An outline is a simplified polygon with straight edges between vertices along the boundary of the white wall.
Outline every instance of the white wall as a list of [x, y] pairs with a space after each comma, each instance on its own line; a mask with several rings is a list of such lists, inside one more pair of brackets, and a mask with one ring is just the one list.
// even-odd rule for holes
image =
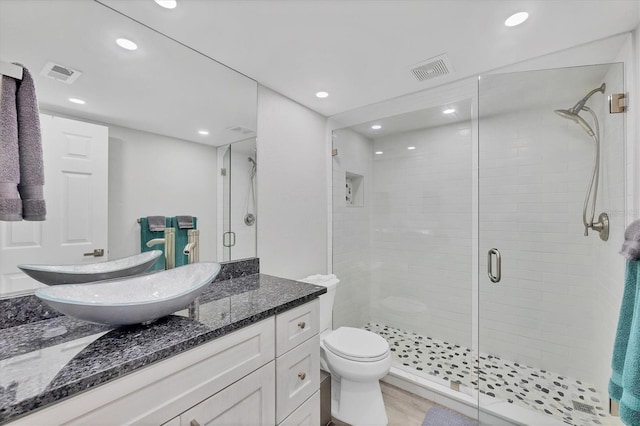
[[257, 153], [259, 164], [257, 177], [259, 214], [258, 221], [258, 256], [260, 260], [261, 272], [293, 279], [319, 273], [327, 273], [327, 176], [326, 159], [330, 154], [327, 149], [325, 136], [326, 118], [263, 86], [259, 86], [258, 95]]
[[216, 260], [216, 149], [213, 147], [132, 129], [109, 125], [109, 249], [112, 260], [140, 252], [140, 231], [136, 218], [154, 215], [174, 216], [179, 215], [197, 216], [200, 232], [200, 261]]
[[[333, 313], [333, 328], [342, 326], [363, 327], [370, 319], [370, 294], [371, 272], [370, 251], [371, 232], [372, 188], [373, 182], [372, 141], [349, 129], [335, 131], [332, 146], [338, 150], [338, 155], [332, 158], [333, 166], [333, 272], [341, 281], [337, 289]], [[361, 206], [346, 204], [345, 181], [347, 172], [357, 174], [363, 177], [360, 189], [363, 195]]]

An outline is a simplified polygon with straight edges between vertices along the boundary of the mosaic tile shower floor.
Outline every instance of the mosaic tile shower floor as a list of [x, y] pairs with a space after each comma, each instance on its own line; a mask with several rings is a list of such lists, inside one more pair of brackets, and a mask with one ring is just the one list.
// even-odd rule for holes
[[395, 363], [428, 375], [434, 376], [448, 382], [457, 380], [462, 385], [470, 388], [477, 389], [479, 375], [481, 393], [549, 415], [566, 424], [578, 426], [605, 425], [622, 425], [618, 419], [609, 415], [605, 407], [608, 403], [608, 399], [601, 395], [593, 386], [579, 380], [531, 367], [490, 355], [481, 354], [479, 370], [476, 362], [477, 356], [472, 350], [424, 336], [376, 323], [369, 323], [364, 328], [380, 335], [389, 342]]

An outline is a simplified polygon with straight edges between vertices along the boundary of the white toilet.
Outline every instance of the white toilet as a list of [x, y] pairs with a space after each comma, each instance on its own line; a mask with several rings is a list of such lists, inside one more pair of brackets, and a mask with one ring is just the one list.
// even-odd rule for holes
[[355, 426], [368, 425], [387, 425], [388, 421], [380, 388], [379, 380], [387, 374], [391, 366], [391, 356], [389, 346], [386, 340], [377, 334], [359, 328], [341, 327], [332, 331], [332, 310], [339, 279], [334, 275], [314, 275], [300, 281], [327, 287], [327, 293], [320, 297], [320, 327], [321, 367], [330, 373], [332, 378], [332, 417]]

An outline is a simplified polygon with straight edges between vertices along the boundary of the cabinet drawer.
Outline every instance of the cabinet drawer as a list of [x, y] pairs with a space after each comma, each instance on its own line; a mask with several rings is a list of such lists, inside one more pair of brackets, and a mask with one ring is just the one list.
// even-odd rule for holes
[[319, 298], [306, 304], [290, 310], [276, 316], [276, 356], [280, 356], [290, 350], [319, 332]]
[[319, 335], [315, 336], [280, 357], [276, 359], [276, 371], [277, 375], [276, 384], [277, 401], [276, 406], [276, 416], [277, 424], [281, 422], [314, 393], [319, 389], [320, 369], [319, 360], [320, 356], [319, 341]]
[[183, 426], [206, 425], [267, 425], [274, 424], [275, 416], [275, 401], [273, 389], [275, 381], [275, 369], [273, 361], [258, 370], [200, 403], [181, 415], [179, 424]]
[[299, 407], [280, 424], [280, 426], [310, 426], [308, 425], [316, 426], [320, 425], [320, 391], [316, 391], [306, 402]]

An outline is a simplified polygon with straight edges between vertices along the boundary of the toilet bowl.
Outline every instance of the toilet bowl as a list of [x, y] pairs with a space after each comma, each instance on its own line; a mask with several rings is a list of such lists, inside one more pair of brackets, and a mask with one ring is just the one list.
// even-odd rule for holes
[[327, 294], [320, 296], [320, 333], [321, 368], [330, 373], [332, 382], [332, 416], [336, 419], [354, 426], [367, 425], [387, 425], [388, 421], [380, 388], [379, 380], [387, 374], [391, 366], [390, 348], [386, 340], [377, 334], [359, 328], [341, 327], [332, 331], [331, 326], [331, 318], [335, 289], [339, 280], [333, 275], [314, 275], [300, 281], [327, 287]]

